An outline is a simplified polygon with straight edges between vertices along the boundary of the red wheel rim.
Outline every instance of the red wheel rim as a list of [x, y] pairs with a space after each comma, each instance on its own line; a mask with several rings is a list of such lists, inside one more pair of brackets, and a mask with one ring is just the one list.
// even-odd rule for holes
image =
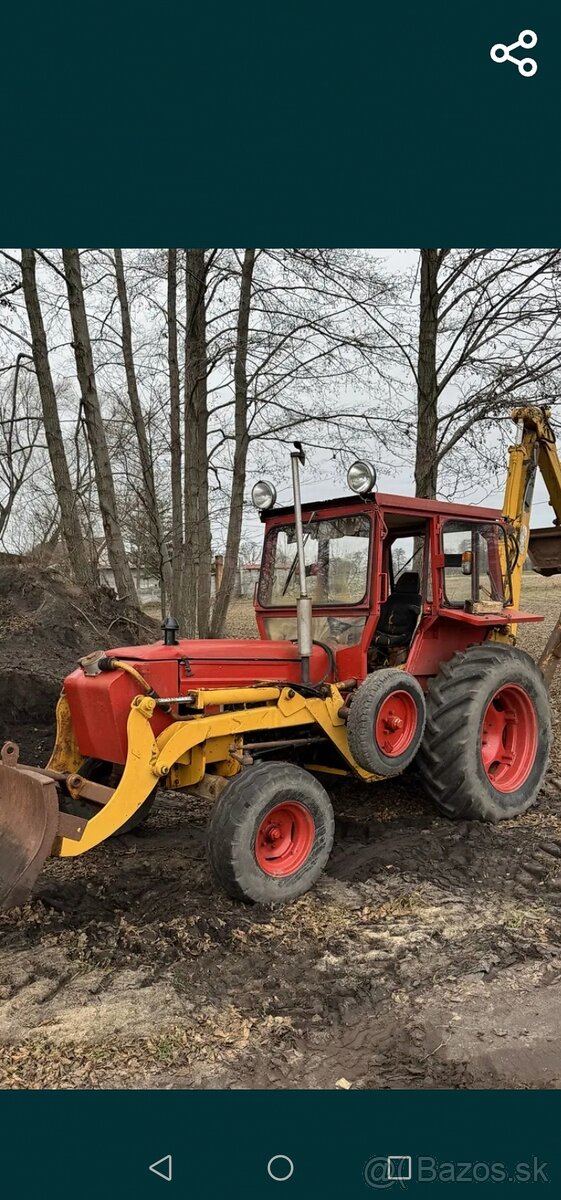
[[315, 839], [315, 823], [309, 810], [300, 803], [290, 801], [277, 805], [266, 814], [258, 828], [255, 841], [255, 857], [259, 866], [268, 876], [282, 877], [292, 875], [301, 868], [308, 858]]
[[375, 724], [375, 741], [380, 751], [388, 757], [398, 757], [409, 747], [415, 735], [418, 724], [418, 713], [414, 698], [407, 692], [403, 690], [396, 690], [383, 700], [378, 711]]
[[511, 792], [521, 787], [528, 778], [535, 761], [538, 744], [538, 727], [534, 704], [523, 688], [514, 684], [509, 684], [498, 690], [492, 698], [484, 714], [481, 730], [481, 756], [485, 771], [494, 788], [501, 792]]

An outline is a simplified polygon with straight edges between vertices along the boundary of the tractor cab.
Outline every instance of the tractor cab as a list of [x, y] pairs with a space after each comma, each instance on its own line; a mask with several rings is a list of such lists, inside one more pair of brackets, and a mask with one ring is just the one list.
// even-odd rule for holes
[[[513, 611], [507, 524], [496, 509], [370, 492], [302, 506], [302, 535], [306, 593], [312, 608], [311, 629], [313, 641], [327, 647], [335, 664], [334, 678], [363, 677], [383, 667], [405, 666], [425, 683], [455, 651], [486, 639], [494, 628], [503, 629], [511, 623], [541, 618]], [[278, 508], [273, 505], [261, 512], [266, 527], [261, 568], [255, 598], [256, 617], [260, 635], [264, 639], [298, 641], [297, 607], [301, 589], [298, 552], [298, 526], [294, 507]]]

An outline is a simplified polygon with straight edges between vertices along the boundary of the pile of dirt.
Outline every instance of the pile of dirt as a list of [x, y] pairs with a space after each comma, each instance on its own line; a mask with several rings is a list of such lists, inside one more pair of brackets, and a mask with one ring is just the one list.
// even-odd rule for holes
[[30, 761], [40, 761], [52, 739], [56, 703], [64, 676], [75, 667], [79, 657], [93, 650], [154, 640], [160, 635], [158, 624], [140, 611], [131, 614], [107, 587], [89, 593], [52, 569], [41, 570], [26, 564], [0, 564], [0, 739], [12, 737], [20, 743], [22, 754]]

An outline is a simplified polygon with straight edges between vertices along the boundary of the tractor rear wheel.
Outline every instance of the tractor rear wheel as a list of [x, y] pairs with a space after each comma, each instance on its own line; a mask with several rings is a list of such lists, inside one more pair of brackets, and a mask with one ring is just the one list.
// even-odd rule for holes
[[268, 904], [284, 904], [309, 890], [325, 868], [332, 848], [334, 833], [334, 817], [330, 799], [323, 786], [305, 770], [293, 764], [274, 761], [244, 769], [225, 786], [214, 806], [208, 828], [208, 853], [213, 874], [225, 891], [235, 899]]
[[399, 775], [412, 761], [421, 745], [425, 723], [425, 700], [421, 686], [412, 674], [394, 668], [385, 668], [374, 672], [360, 685], [351, 702], [347, 723], [348, 742], [353, 757], [363, 769], [384, 777]]
[[457, 653], [430, 683], [427, 698], [427, 724], [418, 763], [426, 790], [441, 811], [450, 818], [478, 819], [493, 822], [514, 817], [526, 811], [536, 799], [547, 769], [551, 740], [551, 714], [545, 683], [537, 665], [529, 655], [514, 647], [488, 642]]

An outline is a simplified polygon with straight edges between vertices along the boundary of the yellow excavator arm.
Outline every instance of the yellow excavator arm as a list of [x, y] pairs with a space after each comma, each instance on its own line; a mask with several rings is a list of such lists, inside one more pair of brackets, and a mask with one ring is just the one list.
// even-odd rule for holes
[[[555, 436], [550, 423], [550, 410], [546, 407], [523, 406], [513, 411], [512, 416], [517, 426], [517, 441], [509, 450], [509, 464], [502, 512], [511, 529], [510, 571], [513, 609], [519, 609], [524, 564], [529, 553], [535, 570], [544, 575], [561, 574], [561, 463], [557, 450]], [[554, 524], [542, 529], [530, 529], [531, 512], [536, 475], [539, 470], [542, 475], [555, 516]], [[561, 655], [561, 614], [539, 662], [548, 685]]]

